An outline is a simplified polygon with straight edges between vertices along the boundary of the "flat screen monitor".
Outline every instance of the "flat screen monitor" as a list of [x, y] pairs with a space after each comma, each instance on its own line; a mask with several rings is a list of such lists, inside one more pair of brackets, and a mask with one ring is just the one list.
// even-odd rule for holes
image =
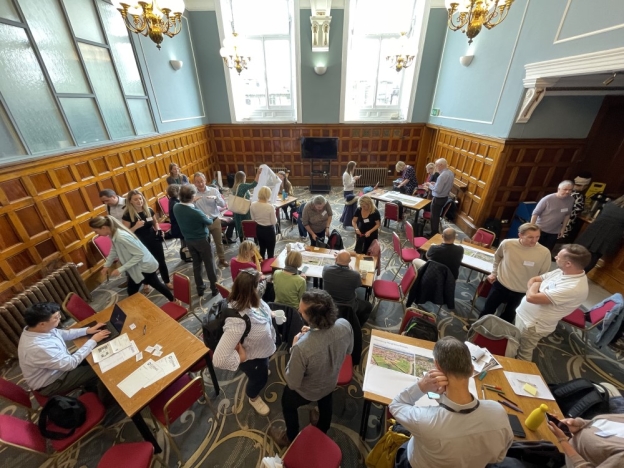
[[301, 151], [302, 159], [324, 159], [337, 160], [338, 154], [338, 138], [326, 137], [303, 137], [301, 140]]

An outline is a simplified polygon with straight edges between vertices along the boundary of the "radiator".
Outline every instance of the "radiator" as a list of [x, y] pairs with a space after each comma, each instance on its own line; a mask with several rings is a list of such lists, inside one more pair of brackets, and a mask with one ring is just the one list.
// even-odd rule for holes
[[[288, 168], [284, 167], [270, 167], [271, 170], [276, 174], [280, 171], [282, 171], [286, 173], [288, 175], [290, 171]], [[258, 167], [255, 167], [256, 171], [256, 173], [259, 169], [259, 165]]]
[[374, 186], [379, 183], [382, 186], [384, 186], [387, 175], [387, 168], [360, 168], [356, 167], [354, 173], [355, 176], [361, 176], [360, 179], [355, 182], [355, 187], [361, 187]]
[[55, 302], [61, 304], [69, 292], [74, 292], [86, 301], [91, 301], [92, 297], [75, 264], [71, 263], [63, 266], [16, 296], [8, 302], [0, 305], [0, 347], [7, 356], [17, 356], [17, 347], [22, 330], [26, 326], [23, 315], [26, 309], [35, 303], [46, 302]]

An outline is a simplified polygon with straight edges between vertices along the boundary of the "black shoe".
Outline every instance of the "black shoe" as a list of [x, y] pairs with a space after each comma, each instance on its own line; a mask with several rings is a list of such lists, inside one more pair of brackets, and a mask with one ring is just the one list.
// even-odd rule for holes
[[206, 284], [204, 283], [202, 287], [198, 287], [197, 290], [198, 295], [199, 297], [203, 297], [205, 293], [206, 289]]
[[216, 297], [217, 296], [220, 294], [218, 290], [219, 289], [213, 288], [215, 289], [211, 289], [211, 293], [212, 297]]

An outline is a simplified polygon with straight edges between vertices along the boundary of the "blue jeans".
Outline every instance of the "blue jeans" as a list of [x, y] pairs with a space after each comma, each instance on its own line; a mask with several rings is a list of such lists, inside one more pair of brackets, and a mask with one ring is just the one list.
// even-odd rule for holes
[[269, 357], [265, 358], [261, 358], [250, 360], [240, 363], [239, 368], [248, 378], [248, 382], [246, 388], [246, 393], [249, 398], [253, 399], [257, 397], [265, 386], [268, 380]]

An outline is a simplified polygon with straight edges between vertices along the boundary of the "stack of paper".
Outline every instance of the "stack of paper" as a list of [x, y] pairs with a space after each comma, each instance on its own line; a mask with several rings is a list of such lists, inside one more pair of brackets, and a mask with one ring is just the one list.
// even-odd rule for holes
[[119, 352], [114, 354], [99, 362], [100, 369], [102, 373], [104, 373], [113, 368], [117, 366], [123, 362], [138, 354], [139, 350], [134, 341], [131, 341], [129, 346]]
[[473, 362], [474, 371], [474, 375], [478, 375], [482, 372], [502, 368], [500, 364], [486, 348], [482, 348], [467, 341], [465, 343], [468, 347], [470, 351]]
[[359, 269], [360, 271], [373, 272], [375, 268], [374, 263], [374, 261], [366, 260], [360, 260], [359, 265]]
[[125, 393], [128, 398], [132, 398], [137, 392], [146, 387], [163, 378], [180, 367], [179, 363], [174, 353], [171, 353], [158, 361], [148, 360], [117, 385]]
[[131, 342], [126, 332], [116, 338], [105, 344], [94, 349], [92, 352], [94, 363], [98, 363], [103, 360], [113, 355], [130, 346]]
[[513, 391], [518, 395], [528, 397], [550, 400], [555, 400], [547, 385], [540, 375], [503, 371]]

